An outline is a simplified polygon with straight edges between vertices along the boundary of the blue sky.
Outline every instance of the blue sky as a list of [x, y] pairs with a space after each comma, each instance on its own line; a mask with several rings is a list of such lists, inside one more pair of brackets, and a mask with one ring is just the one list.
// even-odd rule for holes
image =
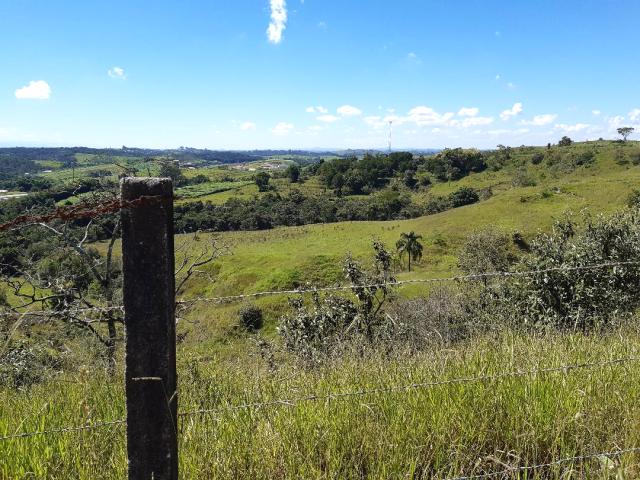
[[546, 144], [566, 134], [575, 139], [614, 138], [617, 126], [640, 126], [640, 53], [639, 47], [640, 1], [630, 0], [222, 0], [150, 1], [0, 0], [0, 145], [59, 145], [233, 148], [385, 148], [391, 120], [394, 148], [410, 148]]

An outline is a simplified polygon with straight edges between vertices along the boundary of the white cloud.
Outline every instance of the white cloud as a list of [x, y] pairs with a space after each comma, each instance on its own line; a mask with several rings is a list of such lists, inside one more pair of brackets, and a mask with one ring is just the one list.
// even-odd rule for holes
[[586, 129], [590, 127], [590, 124], [580, 123], [578, 123], [573, 125], [563, 124], [557, 124], [556, 123], [555, 128], [563, 131], [568, 133], [573, 132], [579, 132]]
[[625, 119], [623, 116], [615, 116], [608, 119], [609, 130], [611, 131], [615, 131], [619, 127], [623, 126]]
[[550, 124], [557, 118], [557, 114], [543, 114], [534, 116], [532, 120], [524, 120], [520, 123], [524, 125], [542, 126]]
[[601, 111], [596, 109], [592, 110], [592, 115], [596, 116], [600, 116], [601, 115]]
[[501, 79], [501, 75], [500, 74], [496, 74], [495, 78], [496, 80], [500, 80]]
[[121, 79], [123, 80], [127, 78], [124, 69], [116, 66], [108, 70], [108, 75], [112, 78]]
[[501, 119], [505, 121], [510, 119], [512, 117], [516, 116], [522, 112], [523, 111], [523, 107], [522, 103], [518, 102], [513, 105], [511, 109], [505, 110], [500, 114]]
[[278, 44], [282, 41], [283, 33], [286, 27], [287, 17], [286, 0], [270, 0], [271, 16], [271, 20], [267, 30], [268, 41], [274, 44]]
[[47, 82], [42, 80], [37, 81], [30, 81], [28, 85], [18, 89], [15, 92], [15, 97], [18, 99], [22, 99], [45, 100], [50, 98], [52, 92], [51, 88]]
[[358, 116], [362, 114], [362, 111], [356, 107], [349, 105], [343, 105], [337, 109], [338, 114], [342, 115], [343, 116]]
[[275, 135], [283, 136], [289, 134], [294, 127], [294, 125], [290, 123], [284, 122], [279, 122], [275, 127], [271, 129], [271, 132]]
[[328, 109], [324, 107], [320, 106], [309, 106], [304, 110], [308, 113], [317, 113], [324, 114], [328, 113]]
[[404, 119], [401, 118], [395, 115], [389, 115], [384, 117], [378, 116], [369, 116], [364, 118], [364, 122], [375, 129], [381, 129], [387, 127], [389, 124], [391, 122], [397, 125], [400, 125], [404, 123]]
[[462, 107], [458, 112], [458, 116], [462, 116], [473, 117], [475, 116], [479, 113], [479, 109], [475, 107], [471, 108], [467, 107]]
[[318, 132], [323, 130], [324, 128], [324, 127], [317, 125], [312, 125], [314, 126], [310, 126], [308, 129], [313, 132]]
[[515, 84], [511, 82], [508, 82], [507, 85], [508, 89], [513, 90], [516, 88]]
[[240, 129], [244, 131], [255, 130], [256, 128], [256, 124], [252, 122], [248, 121], [247, 122], [243, 122], [240, 126]]
[[460, 125], [465, 128], [472, 126], [476, 126], [487, 125], [493, 123], [494, 119], [493, 117], [468, 117], [461, 121], [453, 121], [453, 125]]
[[335, 122], [339, 120], [339, 117], [337, 117], [333, 115], [328, 114], [326, 115], [322, 115], [317, 117], [317, 120], [321, 122], [327, 123], [331, 123]]
[[629, 112], [628, 116], [631, 121], [635, 121], [640, 120], [640, 109], [636, 108]]
[[422, 106], [417, 106], [410, 110], [408, 115], [407, 120], [415, 123], [419, 126], [444, 125], [448, 125], [455, 114], [451, 112], [440, 114], [430, 107]]

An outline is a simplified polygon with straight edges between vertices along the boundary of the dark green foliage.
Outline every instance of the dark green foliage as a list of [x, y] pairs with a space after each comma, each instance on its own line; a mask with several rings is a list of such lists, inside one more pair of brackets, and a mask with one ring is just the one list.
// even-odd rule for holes
[[409, 170], [415, 170], [416, 163], [411, 153], [403, 152], [395, 152], [388, 155], [378, 154], [365, 154], [361, 160], [356, 157], [342, 158], [327, 162], [323, 162], [317, 169], [317, 173], [324, 184], [340, 194], [364, 194], [383, 187], [388, 184], [391, 177], [398, 173], [403, 173]]
[[544, 154], [540, 152], [536, 152], [531, 158], [531, 163], [534, 165], [539, 165], [544, 159]]
[[292, 183], [297, 183], [300, 177], [301, 170], [298, 164], [290, 164], [286, 171], [286, 174], [289, 179]]
[[265, 172], [260, 172], [255, 175], [254, 180], [260, 192], [265, 192], [269, 190], [270, 188], [269, 181], [270, 183], [270, 175]]
[[423, 246], [420, 242], [423, 237], [412, 231], [410, 232], [403, 232], [400, 237], [400, 238], [396, 243], [396, 248], [401, 261], [405, 254], [408, 256], [408, 270], [411, 271], [411, 260], [418, 261], [422, 258], [423, 250]]
[[186, 183], [193, 185], [201, 184], [209, 182], [210, 180], [207, 176], [200, 174], [186, 180]]
[[592, 149], [574, 154], [572, 158], [573, 162], [578, 166], [584, 166], [593, 164], [595, 160], [595, 153]]
[[640, 209], [640, 190], [638, 189], [634, 189], [627, 199], [627, 205], [631, 208], [635, 208]]
[[454, 149], [447, 149], [435, 155], [425, 158], [425, 169], [434, 175], [438, 180], [445, 181], [450, 181], [457, 180], [473, 172], [480, 172], [488, 168], [483, 153], [477, 150], [466, 150], [459, 148]]
[[624, 142], [626, 142], [628, 137], [634, 132], [635, 128], [631, 127], [621, 127], [617, 129], [617, 133], [622, 136]]
[[239, 316], [240, 324], [243, 328], [249, 331], [253, 331], [261, 329], [263, 325], [263, 313], [261, 309], [255, 305], [246, 305], [241, 308], [239, 312]]
[[160, 166], [159, 175], [161, 177], [167, 177], [172, 179], [175, 186], [181, 186], [186, 183], [185, 178], [177, 162], [173, 161], [163, 161]]
[[463, 187], [449, 194], [448, 200], [451, 208], [456, 208], [476, 203], [480, 200], [477, 192], [473, 189], [469, 187]]
[[563, 147], [572, 145], [573, 142], [570, 137], [566, 136], [564, 136], [559, 140], [558, 145], [561, 147]]

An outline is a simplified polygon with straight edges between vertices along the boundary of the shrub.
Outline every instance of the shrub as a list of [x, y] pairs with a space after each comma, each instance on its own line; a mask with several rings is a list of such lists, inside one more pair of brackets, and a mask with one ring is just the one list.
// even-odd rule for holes
[[605, 326], [618, 317], [629, 315], [640, 306], [640, 298], [637, 287], [640, 282], [640, 268], [637, 264], [602, 268], [588, 268], [593, 265], [614, 262], [640, 262], [640, 210], [633, 208], [609, 216], [585, 217], [584, 228], [579, 232], [577, 223], [570, 217], [556, 223], [551, 234], [538, 235], [530, 244], [531, 254], [525, 257], [518, 267], [523, 270], [534, 270], [559, 269], [519, 278], [508, 284], [503, 299], [506, 305], [516, 309], [515, 315], [529, 325], [550, 325], [566, 329], [588, 330], [596, 326], [596, 321]]
[[525, 168], [517, 170], [512, 179], [512, 186], [517, 187], [528, 187], [535, 186], [536, 182], [534, 178], [530, 176]]
[[567, 136], [563, 136], [558, 143], [559, 146], [563, 147], [572, 145], [573, 142], [571, 138]]
[[627, 205], [632, 208], [640, 208], [640, 190], [638, 189], [634, 189], [628, 197], [627, 200]]
[[534, 165], [539, 165], [544, 159], [544, 154], [539, 152], [537, 153], [535, 153], [531, 158], [531, 163]]
[[239, 310], [240, 325], [248, 331], [253, 331], [261, 329], [263, 325], [263, 314], [262, 310], [258, 307], [254, 305], [247, 305], [243, 307]]
[[479, 196], [475, 190], [471, 188], [467, 187], [463, 187], [451, 193], [448, 198], [450, 204], [452, 208], [455, 208], [476, 203], [480, 200]]
[[513, 244], [512, 238], [506, 233], [495, 229], [487, 228], [487, 229], [474, 232], [467, 239], [460, 254], [458, 265], [461, 270], [468, 274], [482, 274], [494, 272], [508, 271], [514, 263], [518, 260], [518, 256]]
[[396, 279], [390, 275], [392, 257], [381, 242], [373, 241], [374, 256], [373, 267], [368, 271], [349, 256], [345, 259], [343, 269], [346, 277], [353, 286], [351, 290], [353, 299], [335, 295], [328, 295], [322, 298], [317, 294], [312, 295], [312, 305], [308, 305], [301, 299], [291, 299], [293, 313], [282, 318], [280, 326], [278, 330], [284, 342], [285, 347], [309, 363], [317, 363], [332, 355], [343, 345], [359, 341], [371, 344], [384, 336], [384, 330], [388, 326], [387, 317], [383, 315], [382, 308], [392, 294], [391, 285]]

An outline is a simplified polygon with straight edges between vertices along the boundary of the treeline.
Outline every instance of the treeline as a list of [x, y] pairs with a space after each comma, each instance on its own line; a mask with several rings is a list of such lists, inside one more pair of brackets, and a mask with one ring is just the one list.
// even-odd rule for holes
[[472, 173], [481, 172], [487, 168], [487, 154], [478, 150], [457, 148], [447, 149], [434, 155], [417, 157], [409, 152], [396, 152], [389, 154], [366, 154], [360, 159], [353, 157], [338, 159], [328, 162], [323, 162], [307, 168], [310, 174], [317, 175], [325, 186], [333, 189], [337, 194], [358, 195], [365, 194], [386, 187], [394, 177], [399, 178], [408, 188], [416, 188], [421, 185], [427, 186], [434, 181], [450, 181], [457, 180]]
[[202, 230], [215, 231], [262, 230], [282, 226], [295, 226], [318, 223], [331, 223], [345, 221], [370, 221], [407, 219], [441, 212], [449, 209], [471, 204], [480, 201], [478, 193], [469, 188], [462, 188], [445, 197], [432, 197], [429, 201], [422, 203], [414, 202], [409, 194], [389, 189], [361, 198], [338, 197], [333, 195], [307, 196], [295, 189], [285, 196], [275, 193], [269, 193], [261, 197], [249, 200], [231, 199], [222, 205], [215, 205], [211, 203], [195, 202], [175, 206], [175, 227], [177, 232], [192, 232]]

